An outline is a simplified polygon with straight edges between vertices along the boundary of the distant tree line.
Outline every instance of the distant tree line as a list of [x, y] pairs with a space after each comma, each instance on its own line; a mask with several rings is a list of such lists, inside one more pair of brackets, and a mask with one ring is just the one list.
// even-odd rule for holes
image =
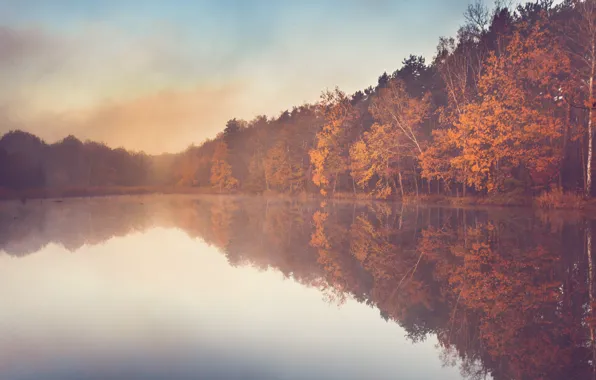
[[121, 148], [112, 149], [103, 144], [92, 142], [82, 142], [73, 136], [69, 136], [54, 144], [48, 144], [32, 134], [20, 131], [11, 131], [3, 136], [0, 140], [0, 187], [4, 187], [17, 190], [31, 188], [56, 187], [136, 186], [147, 185], [158, 182], [159, 178], [153, 174], [155, 166], [160, 162], [156, 157], [151, 157], [143, 153], [132, 153]]
[[435, 57], [428, 64], [423, 57], [412, 55], [403, 61], [402, 67], [390, 74], [382, 73], [376, 85], [350, 95], [337, 88], [323, 92], [320, 101], [284, 111], [276, 118], [258, 117], [251, 121], [231, 119], [216, 138], [175, 155], [151, 156], [141, 153], [134, 153], [68, 137], [59, 143], [48, 145], [33, 136], [20, 132], [9, 133], [0, 140], [1, 186], [24, 187], [46, 186], [163, 185], [212, 187], [220, 191], [315, 193], [329, 195], [339, 192], [367, 193], [383, 199], [426, 192], [455, 195], [507, 193], [536, 194], [553, 188], [593, 196], [594, 155], [593, 151], [596, 60], [596, 0], [566, 0], [555, 6], [551, 0], [540, 0], [511, 9], [499, 1], [489, 10], [481, 1], [471, 4], [465, 12], [465, 22], [454, 37], [440, 37]]

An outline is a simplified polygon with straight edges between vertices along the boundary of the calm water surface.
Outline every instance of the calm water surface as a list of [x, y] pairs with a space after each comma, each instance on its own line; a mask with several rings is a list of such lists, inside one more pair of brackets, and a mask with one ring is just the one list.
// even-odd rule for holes
[[39, 201], [0, 203], [0, 380], [249, 379], [593, 379], [596, 354], [593, 249], [594, 224], [587, 215], [507, 209], [470, 210], [379, 204], [326, 203], [225, 197], [151, 196]]

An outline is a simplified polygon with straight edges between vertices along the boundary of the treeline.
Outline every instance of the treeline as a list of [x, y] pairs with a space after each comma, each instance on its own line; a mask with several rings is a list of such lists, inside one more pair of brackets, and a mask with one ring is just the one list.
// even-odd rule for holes
[[[48, 144], [34, 135], [20, 131], [11, 131], [0, 138], [0, 187], [18, 190], [32, 188], [57, 187], [137, 186], [157, 184], [163, 181], [158, 173], [166, 173], [170, 166], [170, 162], [163, 162], [172, 159], [167, 157], [152, 157], [146, 154], [130, 152], [122, 148], [112, 149], [103, 144], [94, 142], [82, 142], [73, 136], [69, 136], [54, 144]], [[158, 167], [162, 161], [164, 168]]]
[[325, 195], [340, 192], [366, 193], [382, 198], [434, 192], [453, 195], [505, 193], [536, 194], [552, 188], [592, 196], [594, 80], [596, 59], [596, 0], [569, 0], [555, 6], [552, 1], [542, 0], [512, 9], [496, 4], [491, 11], [478, 2], [470, 5], [465, 13], [466, 21], [454, 38], [441, 38], [433, 62], [427, 63], [424, 58], [411, 55], [396, 72], [381, 75], [376, 86], [349, 95], [338, 89], [324, 92], [319, 102], [284, 112], [276, 121], [260, 117], [250, 122], [231, 120], [218, 138], [202, 147], [186, 153], [188, 161], [201, 162], [188, 171], [193, 181], [214, 185], [221, 190], [237, 188], [245, 191], [320, 192]]
[[[593, 195], [592, 177], [594, 172], [593, 141], [594, 77], [596, 73], [596, 0], [566, 0], [555, 6], [551, 0], [541, 0], [511, 9], [498, 2], [489, 10], [480, 0], [470, 5], [465, 13], [465, 22], [455, 37], [440, 38], [435, 57], [428, 64], [423, 57], [411, 55], [396, 72], [381, 75], [376, 85], [350, 95], [338, 89], [323, 92], [319, 103], [295, 107], [275, 118], [260, 116], [251, 121], [230, 120], [222, 133], [214, 139], [175, 155], [155, 157], [111, 149], [92, 143], [82, 143], [71, 137], [42, 151], [58, 152], [53, 159], [20, 158], [0, 152], [0, 161], [10, 183], [31, 186], [52, 186], [57, 183], [84, 185], [165, 185], [211, 187], [220, 191], [314, 193], [331, 194], [345, 192], [391, 198], [409, 194], [436, 193], [452, 195], [508, 193], [535, 195], [554, 188], [588, 197]], [[82, 151], [87, 159], [76, 161], [69, 158]]]

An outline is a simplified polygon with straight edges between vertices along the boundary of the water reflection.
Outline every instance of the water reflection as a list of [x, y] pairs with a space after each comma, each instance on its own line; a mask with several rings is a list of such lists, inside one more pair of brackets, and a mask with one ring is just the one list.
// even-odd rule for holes
[[[0, 363], [12, 378], [33, 379], [40, 367], [62, 379], [72, 375], [60, 372], [76, 353], [72, 348], [47, 354], [48, 347], [61, 347], [56, 332], [86, 331], [88, 340], [77, 342], [90, 351], [77, 365], [98, 377], [127, 378], [131, 364], [140, 361], [134, 376], [161, 378], [165, 367], [173, 378], [196, 378], [198, 373], [209, 378], [395, 378], [406, 373], [408, 378], [581, 379], [593, 378], [595, 358], [592, 221], [571, 214], [535, 213], [530, 210], [478, 210], [393, 206], [381, 203], [364, 204], [307, 202], [221, 197], [156, 196], [26, 203], [5, 203], [0, 206], [0, 249], [6, 252], [0, 271], [0, 295], [10, 307], [0, 313], [0, 336], [2, 354], [13, 357]], [[19, 359], [23, 355], [52, 358], [51, 363], [31, 365]], [[232, 360], [234, 365], [213, 367], [213, 363]], [[135, 299], [144, 310], [131, 309], [130, 301]], [[76, 251], [77, 256], [58, 254], [61, 249]], [[72, 325], [64, 324], [65, 313], [72, 313]], [[119, 336], [132, 334], [126, 347]], [[45, 310], [39, 302], [52, 295]], [[334, 308], [318, 302], [322, 295]], [[91, 300], [85, 294], [103, 298]]]

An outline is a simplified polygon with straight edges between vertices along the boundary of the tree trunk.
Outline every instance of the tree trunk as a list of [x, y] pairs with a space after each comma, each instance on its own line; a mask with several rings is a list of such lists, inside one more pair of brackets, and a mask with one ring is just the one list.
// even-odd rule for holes
[[336, 187], [338, 179], [338, 174], [336, 171], [335, 175], [333, 188], [332, 193], [334, 196], [336, 189]]
[[588, 149], [586, 167], [585, 196], [588, 199], [591, 195], [592, 171], [593, 143], [593, 122], [592, 117], [594, 102], [594, 78], [596, 67], [596, 41], [592, 40], [592, 47], [591, 51], [592, 55], [591, 64], [591, 68], [589, 80], [589, 93], [588, 100], [589, 98], [588, 111], [588, 129], [587, 133], [588, 137]]
[[[269, 181], [267, 175], [267, 170], [264, 169], [263, 172], [266, 185], [266, 190], [268, 191], [270, 190]], [[310, 171], [310, 168], [309, 169]]]
[[584, 142], [582, 138], [580, 149], [579, 148], [581, 158], [582, 172], [582, 178], [584, 182], [584, 191], [585, 189], [585, 183], [587, 175], [586, 174], [586, 163], [584, 147]]
[[464, 244], [464, 248], [466, 248], [468, 247], [467, 240], [467, 228], [468, 230], [467, 224], [467, 220], [466, 215], [467, 211], [465, 208], [463, 211], [463, 230]]
[[419, 194], [419, 190], [417, 178], [416, 173], [414, 173], [414, 178], [415, 186], [416, 196], [418, 199]]
[[465, 199], [467, 192], [467, 176], [465, 168], [463, 173], [464, 177], [462, 183], [462, 188], [463, 186], [462, 193], [463, 191], [463, 196]]
[[400, 185], [401, 197], [403, 201], [404, 195], [404, 191], [403, 187], [401, 171], [399, 169], [398, 173], [399, 187]]
[[563, 192], [563, 171], [564, 171], [567, 154], [568, 144], [568, 138], [571, 121], [571, 104], [569, 104], [567, 108], [566, 122], [564, 127], [563, 140], [562, 154], [559, 173], [559, 189]]
[[413, 176], [415, 187], [415, 192], [417, 199], [419, 195], [419, 191], [417, 175], [416, 165], [417, 164], [413, 163]]
[[[588, 264], [588, 295], [589, 297], [588, 302], [589, 318], [593, 318], [594, 296], [594, 273], [592, 251], [592, 232], [590, 220], [586, 220], [586, 228], [585, 232], [586, 236], [586, 249]], [[590, 344], [592, 351], [592, 360], [595, 361], [596, 359], [596, 347], [594, 327], [594, 321], [588, 321], [589, 330], [590, 336]], [[596, 375], [595, 369], [593, 366], [593, 371]], [[593, 364], [594, 367], [594, 361]]]

